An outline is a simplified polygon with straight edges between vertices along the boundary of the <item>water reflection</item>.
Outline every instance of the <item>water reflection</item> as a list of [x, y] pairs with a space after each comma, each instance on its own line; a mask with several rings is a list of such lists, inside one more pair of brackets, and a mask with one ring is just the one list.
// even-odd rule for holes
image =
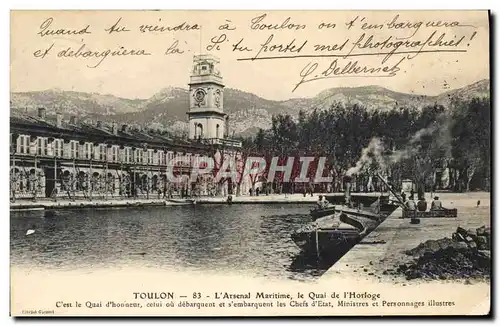
[[[38, 265], [48, 268], [68, 269], [111, 266], [117, 268], [126, 266], [228, 272], [280, 278], [305, 279], [320, 275], [331, 266], [317, 265], [299, 255], [299, 250], [290, 238], [290, 234], [302, 225], [310, 221], [308, 205], [213, 205], [190, 207], [138, 207], [122, 209], [94, 209], [18, 212], [11, 213], [11, 264], [24, 265]], [[25, 235], [27, 229], [35, 229], [35, 234]]]

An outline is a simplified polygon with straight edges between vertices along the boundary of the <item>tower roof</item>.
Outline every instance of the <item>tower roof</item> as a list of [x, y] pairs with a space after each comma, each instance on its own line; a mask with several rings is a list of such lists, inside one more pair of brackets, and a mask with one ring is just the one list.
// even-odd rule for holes
[[218, 68], [220, 60], [216, 57], [212, 55], [206, 54], [204, 55], [198, 55], [194, 56], [193, 68], [191, 73], [189, 85], [193, 85], [209, 83], [215, 84], [219, 85], [223, 87], [223, 83], [222, 76]]
[[213, 55], [209, 54], [202, 54], [198, 55], [194, 55], [193, 61], [195, 63], [203, 61], [206, 61], [214, 63], [220, 63], [220, 59], [217, 57]]

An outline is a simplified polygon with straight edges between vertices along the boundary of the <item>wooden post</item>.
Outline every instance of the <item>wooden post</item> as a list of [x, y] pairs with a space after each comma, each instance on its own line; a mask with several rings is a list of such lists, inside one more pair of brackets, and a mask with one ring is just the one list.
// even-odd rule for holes
[[35, 174], [34, 195], [34, 196], [33, 200], [36, 201], [37, 195], [36, 197], [37, 193], [37, 189], [38, 179], [36, 175], [37, 175], [37, 157], [35, 156], [34, 160]]
[[122, 200], [124, 196], [125, 198], [126, 192], [126, 187], [124, 184], [123, 164], [124, 163], [120, 163], [120, 170], [119, 181], [119, 185], [120, 189], [119, 190], [119, 194], [121, 193]]
[[73, 170], [75, 174], [73, 179], [72, 182], [71, 188], [73, 195], [73, 201], [77, 199], [75, 199], [76, 195], [76, 184], [78, 176], [76, 169], [76, 165], [75, 158], [73, 158]]
[[320, 255], [319, 238], [318, 229], [316, 229], [315, 232], [316, 249], [317, 256], [318, 262], [320, 259]]
[[[15, 202], [15, 195], [16, 191], [15, 186], [17, 185], [13, 184], [11, 179], [11, 187], [12, 201]], [[13, 154], [12, 159], [12, 170], [14, 174], [15, 172], [15, 166], [16, 168], [15, 161], [15, 154]], [[11, 177], [12, 179], [12, 176]]]
[[133, 169], [133, 191], [131, 186], [131, 190], [132, 190], [134, 195], [134, 199], [138, 198], [137, 197], [136, 190], [136, 178], [135, 169]]
[[57, 196], [58, 192], [57, 187], [57, 159], [58, 158], [54, 157], [54, 187], [52, 192], [54, 193], [54, 201], [57, 201]]
[[436, 181], [436, 170], [437, 169], [433, 168], [432, 173], [432, 181], [431, 190], [431, 194], [430, 198], [432, 202], [433, 199], [434, 187], [435, 187]]
[[[152, 174], [151, 167], [148, 163], [148, 170], [146, 176], [147, 174], [146, 181], [146, 192], [147, 198], [149, 201], [150, 184], [150, 178]], [[148, 153], [148, 159], [149, 157], [149, 151]]]
[[107, 178], [108, 172], [108, 168], [107, 155], [106, 157], [105, 174], [105, 179], [104, 177], [105, 183], [105, 200], [107, 200], [108, 188], [108, 176]]
[[89, 200], [92, 201], [92, 183], [90, 182], [92, 179], [92, 159], [91, 161], [90, 159], [89, 164], [88, 184], [90, 184], [89, 195]]

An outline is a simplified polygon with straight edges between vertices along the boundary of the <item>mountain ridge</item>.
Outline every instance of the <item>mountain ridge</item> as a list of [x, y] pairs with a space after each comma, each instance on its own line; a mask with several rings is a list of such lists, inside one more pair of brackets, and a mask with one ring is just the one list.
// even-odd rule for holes
[[[376, 85], [370, 85], [355, 87], [338, 87], [326, 89], [311, 97], [297, 97], [284, 100], [269, 100], [252, 93], [236, 89], [226, 88], [224, 94], [224, 110], [230, 117], [230, 133], [236, 135], [250, 135], [260, 128], [270, 128], [272, 114], [288, 113], [296, 118], [301, 109], [307, 112], [316, 109], [322, 110], [327, 109], [333, 104], [347, 105], [360, 104], [368, 110], [379, 109], [386, 110], [400, 106], [418, 108], [435, 104], [448, 105], [452, 97], [490, 97], [490, 79], [483, 79], [466, 86], [447, 91], [435, 96], [398, 92]], [[187, 88], [169, 86], [162, 89], [147, 99], [129, 99], [107, 94], [91, 93], [54, 89], [30, 92], [11, 92], [11, 110], [34, 112], [37, 107], [45, 107], [50, 115], [60, 110], [65, 116], [78, 115], [91, 119], [152, 126], [156, 128], [165, 128], [175, 133], [184, 133], [187, 126], [187, 112], [189, 105], [189, 93]]]

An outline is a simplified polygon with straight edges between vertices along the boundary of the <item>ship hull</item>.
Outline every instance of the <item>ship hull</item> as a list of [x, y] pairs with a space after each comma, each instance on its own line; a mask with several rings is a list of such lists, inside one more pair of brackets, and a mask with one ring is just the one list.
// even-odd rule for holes
[[292, 238], [296, 245], [304, 252], [314, 253], [322, 258], [329, 257], [345, 253], [348, 250], [360, 241], [360, 232], [355, 229], [320, 229], [313, 231], [299, 231], [292, 234]]
[[350, 215], [359, 216], [363, 216], [372, 215], [374, 219], [376, 215], [378, 220], [381, 216], [386, 217], [392, 214], [399, 206], [392, 204], [383, 204], [376, 208], [381, 209], [380, 210], [379, 213], [374, 213], [375, 208], [369, 207], [363, 210], [347, 208], [342, 206], [331, 206], [324, 208], [311, 210], [310, 213], [313, 221], [315, 221], [326, 216], [334, 215], [337, 212], [343, 211]]
[[311, 210], [310, 213], [311, 216], [313, 220], [314, 221], [320, 218], [331, 215], [335, 214], [335, 208], [333, 205], [332, 207], [320, 208]]

